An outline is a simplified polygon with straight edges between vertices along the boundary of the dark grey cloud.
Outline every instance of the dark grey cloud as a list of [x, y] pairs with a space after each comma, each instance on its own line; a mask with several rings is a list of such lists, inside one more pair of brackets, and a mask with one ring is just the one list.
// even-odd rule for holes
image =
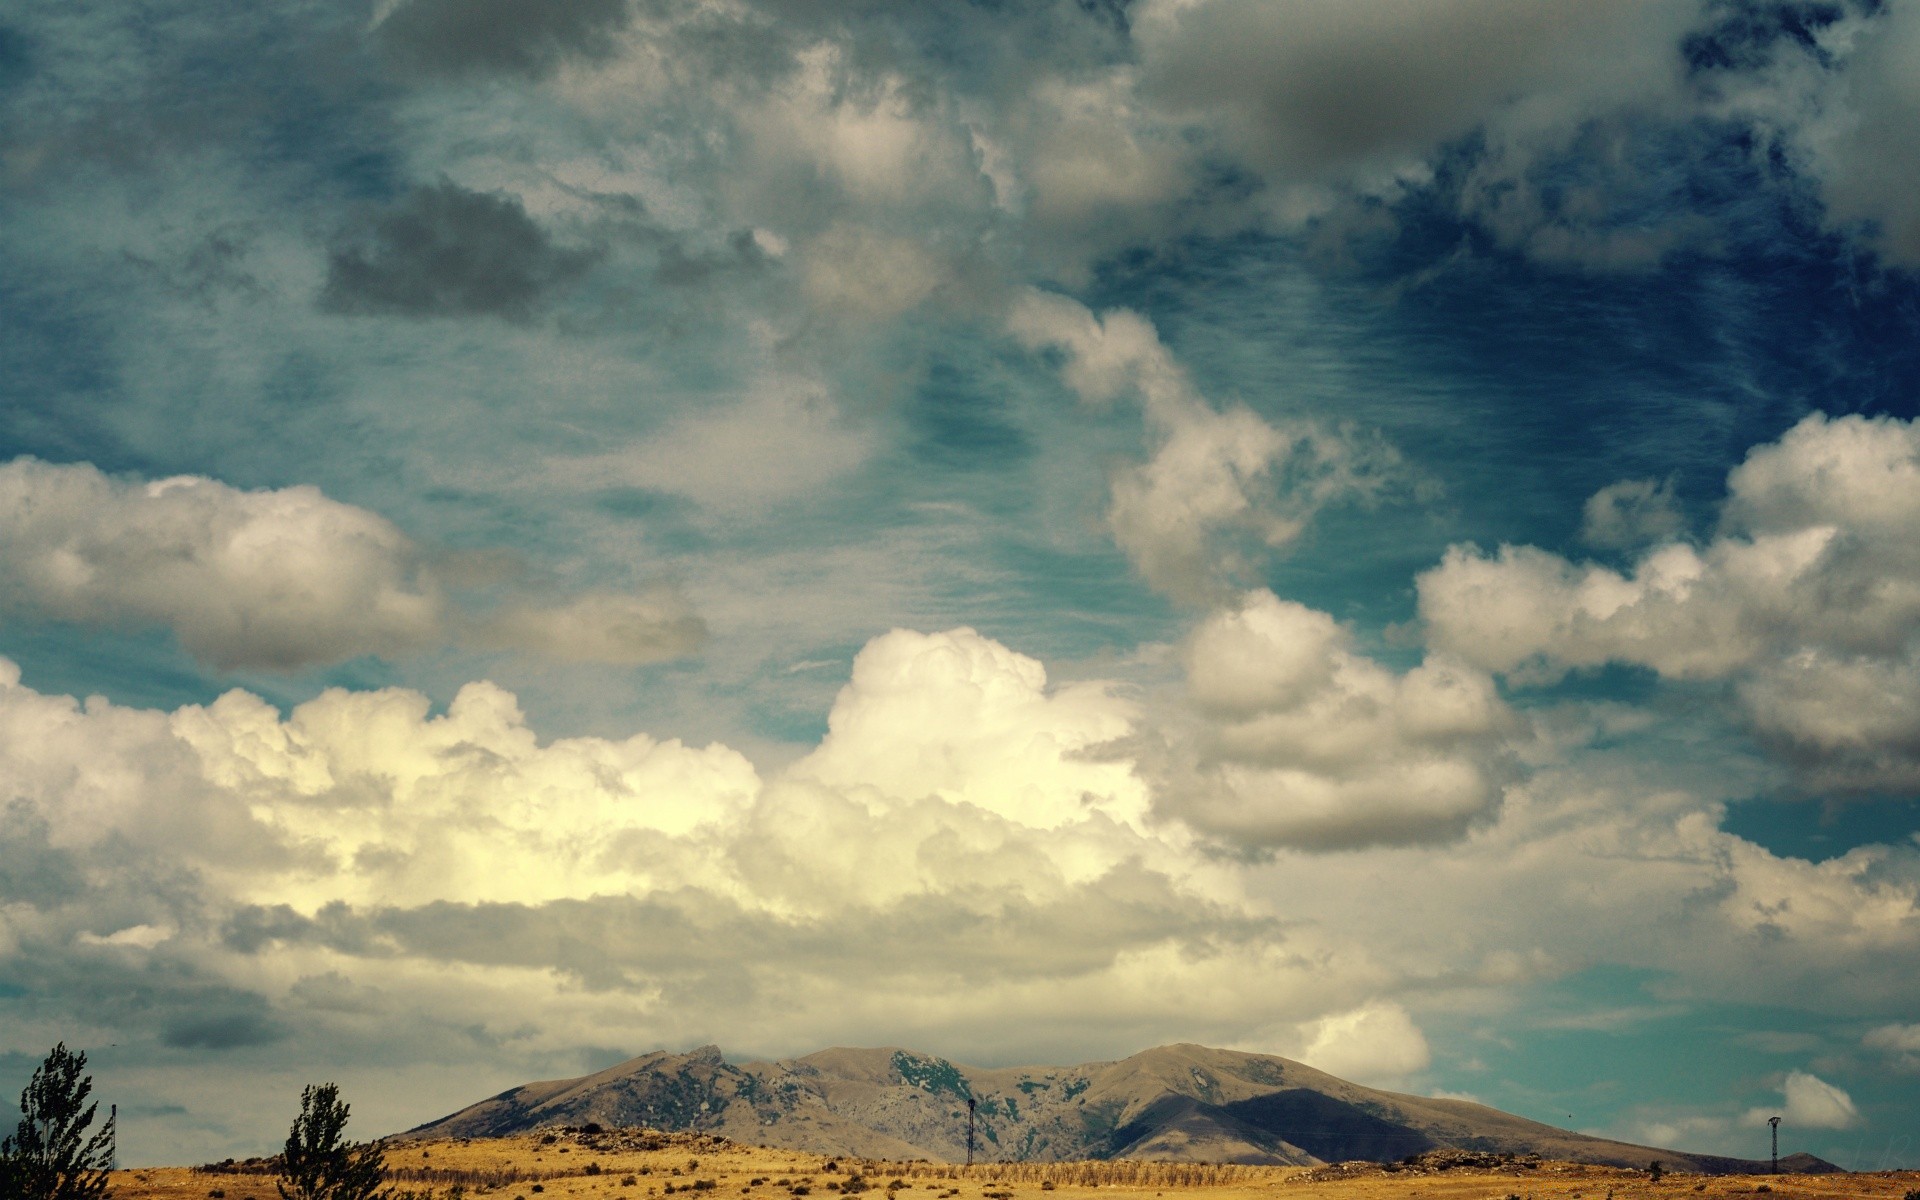
[[513, 197], [472, 192], [446, 180], [414, 189], [392, 207], [347, 230], [331, 252], [321, 307], [334, 313], [425, 317], [486, 315], [526, 321], [552, 293], [580, 277], [600, 256], [600, 250], [559, 248]]
[[403, 956], [468, 964], [555, 969], [597, 990], [652, 986], [668, 979], [705, 980], [727, 975], [742, 961], [757, 963], [764, 972], [835, 976], [869, 974], [878, 978], [963, 972], [971, 979], [1028, 981], [1108, 969], [1122, 951], [1174, 942], [1197, 954], [1228, 945], [1282, 941], [1284, 934], [1278, 921], [1239, 915], [1179, 890], [1165, 875], [1129, 862], [1069, 893], [1040, 899], [992, 894], [925, 895], [903, 898], [884, 910], [860, 908], [828, 918], [789, 920], [695, 888], [640, 897], [608, 896], [534, 904], [433, 902], [415, 907], [355, 909], [335, 901], [309, 919], [284, 906], [237, 909], [223, 931], [226, 946], [246, 954], [264, 953], [277, 943], [320, 946], [354, 956]]
[[182, 1049], [226, 1050], [271, 1043], [286, 1037], [286, 1030], [264, 1011], [265, 1003], [256, 997], [246, 997], [258, 1006], [190, 1014], [177, 1019], [164, 1028], [161, 1039], [165, 1046]]
[[400, 68], [436, 75], [513, 75], [537, 78], [548, 74], [569, 57], [600, 58], [612, 53], [615, 35], [626, 25], [630, 13], [626, 0], [405, 0], [380, 23], [377, 33], [382, 46]]

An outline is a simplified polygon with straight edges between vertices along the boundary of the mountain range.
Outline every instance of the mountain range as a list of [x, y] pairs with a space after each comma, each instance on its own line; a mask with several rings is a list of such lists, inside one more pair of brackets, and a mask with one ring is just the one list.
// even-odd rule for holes
[[[730, 1063], [714, 1045], [684, 1053], [654, 1052], [582, 1078], [524, 1084], [409, 1132], [412, 1138], [502, 1136], [549, 1126], [597, 1124], [714, 1133], [744, 1142], [832, 1155], [962, 1162], [967, 1154], [968, 1100], [974, 1101], [975, 1161], [1131, 1158], [1307, 1165], [1355, 1160], [1392, 1161], [1433, 1150], [1458, 1149], [1641, 1168], [1658, 1158], [1667, 1170], [1720, 1173], [1765, 1171], [1768, 1164], [1631, 1144], [1571, 1132], [1465, 1100], [1421, 1097], [1360, 1086], [1286, 1058], [1179, 1044], [1150, 1049], [1122, 1060], [1067, 1067], [977, 1068], [901, 1048], [829, 1049], [795, 1059]], [[1815, 1171], [1838, 1169], [1804, 1153], [1781, 1160], [1783, 1170]]]

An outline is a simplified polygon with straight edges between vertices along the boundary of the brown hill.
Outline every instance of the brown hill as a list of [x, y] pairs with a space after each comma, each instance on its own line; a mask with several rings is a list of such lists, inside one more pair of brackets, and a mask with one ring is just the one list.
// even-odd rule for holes
[[[1469, 1102], [1404, 1095], [1353, 1084], [1289, 1059], [1182, 1044], [1152, 1049], [1117, 1062], [1064, 1067], [974, 1068], [898, 1048], [832, 1049], [791, 1060], [731, 1064], [712, 1045], [682, 1055], [656, 1051], [583, 1078], [522, 1085], [410, 1132], [417, 1137], [501, 1136], [554, 1125], [638, 1126], [715, 1133], [743, 1142], [866, 1158], [961, 1160], [966, 1156], [967, 1101], [975, 1102], [976, 1160], [1158, 1159], [1313, 1166], [1351, 1160], [1391, 1161], [1441, 1148], [1522, 1155], [1614, 1166], [1644, 1167], [1657, 1158], [1669, 1170], [1727, 1173], [1763, 1170], [1764, 1164], [1630, 1144], [1582, 1135]], [[1810, 1155], [1781, 1165], [1806, 1172], [1832, 1168]]]

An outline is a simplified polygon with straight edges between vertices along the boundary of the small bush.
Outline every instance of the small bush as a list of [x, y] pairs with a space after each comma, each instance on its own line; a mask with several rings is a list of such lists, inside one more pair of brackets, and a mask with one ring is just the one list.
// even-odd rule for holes
[[597, 1176], [603, 1173], [603, 1169], [598, 1161], [590, 1162], [584, 1169], [583, 1174], [590, 1176]]
[[635, 1186], [637, 1182], [636, 1175], [629, 1174], [622, 1177], [620, 1181], [620, 1186], [625, 1187]]
[[1042, 1181], [1041, 1188], [1044, 1191], [1048, 1191], [1055, 1190], [1056, 1184], [1051, 1180]]
[[210, 1200], [223, 1200], [226, 1194], [222, 1188], [211, 1188], [207, 1194]]
[[1763, 1183], [1758, 1185], [1754, 1188], [1754, 1192], [1759, 1193], [1770, 1193], [1772, 1190], [1771, 1186]]
[[534, 1193], [543, 1193], [545, 1190], [543, 1184], [537, 1183], [531, 1185], [530, 1191]]
[[693, 1190], [700, 1191], [714, 1190], [717, 1186], [717, 1181], [708, 1179], [697, 1179], [692, 1185]]

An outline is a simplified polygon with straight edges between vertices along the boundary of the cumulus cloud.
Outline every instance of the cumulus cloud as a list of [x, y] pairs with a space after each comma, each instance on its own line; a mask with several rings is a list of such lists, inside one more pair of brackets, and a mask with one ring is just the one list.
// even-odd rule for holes
[[1747, 1124], [1763, 1124], [1772, 1116], [1780, 1116], [1785, 1126], [1802, 1129], [1845, 1129], [1858, 1122], [1860, 1114], [1847, 1092], [1807, 1072], [1793, 1071], [1788, 1074], [1782, 1086], [1782, 1105], [1779, 1109], [1753, 1108], [1746, 1116]]
[[1144, 788], [1124, 763], [1095, 760], [1091, 752], [1132, 732], [1138, 710], [1105, 683], [1076, 683], [1049, 690], [1043, 664], [966, 628], [930, 635], [898, 630], [872, 640], [855, 659], [851, 679], [836, 700], [823, 743], [793, 768], [796, 774], [845, 787], [865, 784], [902, 799], [929, 796], [970, 804], [1022, 824], [1053, 829], [1099, 813], [1137, 826], [1148, 808]]
[[1086, 402], [1099, 405], [1131, 393], [1141, 400], [1152, 447], [1149, 460], [1114, 472], [1107, 521], [1116, 541], [1151, 586], [1186, 603], [1218, 603], [1255, 577], [1266, 556], [1299, 540], [1316, 511], [1339, 501], [1373, 496], [1383, 489], [1398, 462], [1391, 452], [1309, 422], [1272, 423], [1242, 406], [1218, 411], [1201, 398], [1147, 320], [1121, 309], [1098, 317], [1072, 299], [1030, 290], [1015, 300], [1007, 328], [1025, 347], [1061, 352], [1063, 380]]
[[[0, 963], [37, 988], [8, 1002], [11, 1029], [46, 1042], [83, 1024], [132, 1049], [190, 1045], [216, 1063], [222, 1086], [192, 1100], [195, 1122], [219, 1112], [237, 1149], [274, 1133], [233, 1079], [280, 1086], [232, 1055], [269, 1041], [350, 1066], [387, 1098], [367, 1118], [401, 1128], [518, 1079], [577, 1071], [579, 1046], [643, 1049], [719, 1039], [752, 1052], [787, 1053], [834, 1042], [889, 1040], [998, 1061], [1093, 1057], [1164, 1039], [1286, 1046], [1331, 1070], [1388, 1080], [1423, 1070], [1425, 1040], [1399, 996], [1430, 985], [1457, 999], [1606, 961], [1668, 972], [1703, 994], [1737, 996], [1770, 981], [1816, 1003], [1843, 993], [1850, 1008], [1903, 1003], [1915, 963], [1920, 866], [1910, 851], [1870, 847], [1818, 864], [1783, 858], [1722, 832], [1697, 798], [1608, 794], [1589, 767], [1534, 779], [1447, 857], [1390, 849], [1250, 864], [1214, 858], [1168, 823], [1137, 819], [1148, 796], [1121, 736], [1151, 715], [1106, 683], [1051, 683], [1040, 663], [973, 631], [885, 633], [864, 649], [814, 751], [783, 771], [764, 771], [734, 749], [647, 736], [542, 738], [504, 689], [471, 683], [441, 712], [411, 689], [331, 690], [285, 713], [243, 690], [167, 712], [40, 694], [0, 672]], [[1407, 739], [1472, 738], [1487, 719], [1478, 685], [1392, 674], [1353, 655], [1324, 617], [1265, 598], [1197, 633], [1188, 653], [1195, 707], [1228, 730], [1282, 718], [1300, 742], [1261, 729], [1261, 752], [1311, 754], [1322, 773], [1368, 738], [1390, 759]], [[492, 1075], [447, 1075], [481, 1053]]]
[[1493, 554], [1459, 545], [1419, 580], [1420, 609], [1435, 647], [1476, 665], [1524, 680], [1612, 662], [1630, 663], [1681, 680], [1729, 680], [1747, 718], [1765, 741], [1823, 786], [1907, 786], [1920, 777], [1920, 556], [1912, 533], [1920, 527], [1920, 428], [1907, 421], [1851, 416], [1834, 419], [1815, 414], [1792, 428], [1777, 442], [1755, 448], [1730, 475], [1719, 533], [1704, 545], [1672, 541], [1647, 550], [1627, 573], [1594, 564], [1577, 564], [1537, 548], [1504, 546]]
[[370, 655], [396, 656], [464, 637], [571, 661], [647, 662], [685, 654], [704, 640], [704, 627], [677, 594], [664, 589], [634, 594], [592, 593], [556, 603], [508, 603], [477, 624], [460, 614], [419, 546], [379, 514], [328, 498], [310, 485], [247, 492], [210, 479], [186, 476], [146, 483], [111, 478], [88, 464], [57, 465], [19, 458], [0, 467], [0, 609], [18, 618], [171, 629], [189, 654], [220, 668], [251, 666], [285, 669]]
[[446, 617], [446, 602], [414, 544], [391, 523], [371, 512], [331, 500], [310, 486], [247, 493], [206, 478], [183, 477], [144, 484], [113, 479], [86, 464], [58, 465], [20, 458], [0, 467], [0, 596], [14, 613], [99, 624], [163, 625], [173, 629], [189, 652], [218, 666], [286, 666], [410, 650], [435, 639]]
[[329, 254], [327, 280], [319, 301], [323, 310], [345, 314], [391, 314], [414, 317], [491, 316], [526, 321], [551, 294], [580, 277], [600, 257], [597, 250], [558, 247], [514, 197], [470, 191], [444, 178], [438, 184], [416, 187], [388, 209], [374, 213], [343, 233]]
[[1325, 614], [1259, 590], [1205, 619], [1183, 646], [1188, 695], [1197, 719], [1175, 732], [1159, 766], [1163, 808], [1200, 830], [1243, 846], [1338, 849], [1453, 838], [1493, 809], [1500, 797], [1500, 739], [1512, 720], [1488, 675], [1438, 655], [1401, 676], [1352, 650], [1350, 634]]
[[1336, 1076], [1378, 1086], [1398, 1085], [1430, 1065], [1431, 1053], [1426, 1038], [1405, 1008], [1397, 1003], [1377, 1001], [1346, 1012], [1329, 1015], [1300, 1027], [1304, 1044], [1298, 1056], [1308, 1064]]

